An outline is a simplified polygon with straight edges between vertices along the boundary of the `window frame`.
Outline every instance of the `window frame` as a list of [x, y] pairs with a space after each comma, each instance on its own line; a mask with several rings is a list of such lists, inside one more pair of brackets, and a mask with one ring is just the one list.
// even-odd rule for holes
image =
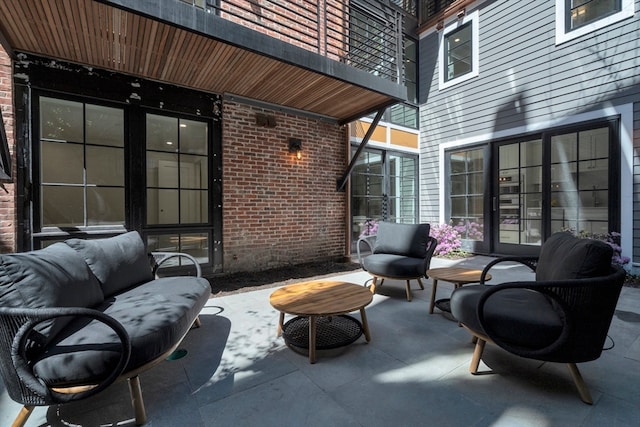
[[[439, 66], [438, 70], [439, 80], [439, 90], [443, 90], [476, 77], [479, 75], [479, 11], [476, 10], [466, 15], [461, 19], [457, 19], [446, 27], [440, 32], [439, 49]], [[445, 74], [447, 62], [445, 56], [445, 37], [451, 33], [459, 29], [467, 24], [471, 26], [471, 47], [472, 51], [471, 58], [472, 62], [471, 67], [471, 71], [455, 78], [445, 81]]]
[[573, 30], [567, 28], [568, 14], [571, 10], [567, 6], [568, 0], [556, 0], [556, 31], [555, 44], [558, 45], [611, 25], [634, 16], [635, 12], [635, 4], [634, 0], [621, 0], [621, 11], [607, 15], [590, 23], [579, 27]]
[[[32, 143], [32, 170], [34, 189], [32, 196], [34, 205], [33, 214], [33, 237], [37, 240], [45, 240], [57, 235], [67, 235], [69, 230], [78, 230], [85, 233], [113, 232], [118, 233], [128, 229], [128, 219], [127, 214], [128, 206], [128, 174], [126, 162], [129, 157], [129, 150], [126, 139], [128, 128], [127, 107], [120, 104], [104, 100], [68, 94], [57, 93], [45, 90], [38, 90], [33, 94], [32, 117], [39, 118], [33, 121], [32, 126], [34, 137]], [[123, 203], [124, 215], [122, 223], [102, 224], [86, 224], [87, 197], [83, 197], [83, 225], [64, 226], [44, 225], [42, 208], [43, 204], [42, 189], [49, 184], [44, 184], [41, 170], [42, 152], [41, 126], [40, 121], [42, 113], [40, 107], [42, 98], [46, 98], [71, 102], [81, 104], [83, 113], [83, 126], [85, 126], [85, 114], [87, 105], [106, 107], [121, 110], [123, 114], [123, 129], [124, 139], [122, 147], [114, 147], [122, 149], [124, 170], [122, 187], [123, 191]], [[88, 143], [83, 131], [83, 139], [82, 143], [74, 142], [74, 144], [82, 145], [84, 151], [87, 146], [95, 146], [94, 144]], [[90, 186], [83, 177], [83, 183], [79, 185], [69, 185], [68, 188], [74, 187], [83, 188], [83, 192]], [[87, 167], [85, 158], [84, 161], [83, 168]]]

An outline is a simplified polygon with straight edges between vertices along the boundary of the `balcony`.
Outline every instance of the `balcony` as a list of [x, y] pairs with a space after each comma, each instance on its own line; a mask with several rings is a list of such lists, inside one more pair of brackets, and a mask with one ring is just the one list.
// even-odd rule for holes
[[303, 1], [265, 0], [258, 3], [244, 0], [154, 0], [142, 2], [135, 0], [36, 0], [32, 1], [6, 0], [0, 3], [0, 41], [12, 57], [22, 52], [114, 71], [143, 78], [283, 107], [345, 123], [392, 104], [406, 99], [406, 90], [402, 84], [402, 13], [400, 8], [374, 0], [337, 0]]

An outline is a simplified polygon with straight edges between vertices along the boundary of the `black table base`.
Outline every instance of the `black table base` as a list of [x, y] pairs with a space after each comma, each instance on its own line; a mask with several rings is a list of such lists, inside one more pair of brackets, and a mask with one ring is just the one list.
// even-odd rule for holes
[[[345, 315], [316, 317], [316, 349], [321, 350], [332, 349], [348, 345], [356, 341], [363, 333], [363, 328], [360, 321], [351, 316]], [[298, 316], [286, 322], [283, 326], [282, 335], [286, 344], [291, 347], [308, 350], [309, 344], [309, 317]]]

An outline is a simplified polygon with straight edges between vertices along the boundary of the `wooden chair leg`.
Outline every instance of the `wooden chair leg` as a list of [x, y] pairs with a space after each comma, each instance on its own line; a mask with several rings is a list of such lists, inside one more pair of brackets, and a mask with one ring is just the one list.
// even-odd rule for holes
[[424, 291], [424, 286], [421, 280], [421, 278], [417, 278], [417, 280], [422, 291], [423, 289]]
[[192, 326], [195, 328], [200, 328], [201, 326], [201, 321], [198, 315], [195, 320]]
[[372, 282], [372, 283], [369, 288], [372, 294], [375, 294], [377, 283], [377, 278], [378, 277], [374, 276]]
[[14, 421], [12, 425], [12, 427], [23, 427], [26, 423], [29, 417], [33, 411], [35, 407], [33, 406], [26, 406], [25, 404]]
[[473, 355], [469, 370], [473, 374], [477, 374], [479, 365], [481, 358], [486, 342], [486, 341], [478, 337], [475, 346]]
[[140, 383], [139, 376], [135, 376], [128, 379], [128, 381], [132, 404], [134, 411], [135, 417], [135, 421], [136, 425], [142, 425], [146, 423], [146, 413], [144, 405]]
[[406, 291], [407, 299], [410, 303], [412, 300], [412, 296], [410, 286], [410, 280], [406, 280]]
[[578, 390], [581, 400], [585, 403], [592, 405], [593, 401], [591, 395], [585, 382], [576, 364], [574, 363], [568, 363], [567, 365], [571, 374], [573, 380]]

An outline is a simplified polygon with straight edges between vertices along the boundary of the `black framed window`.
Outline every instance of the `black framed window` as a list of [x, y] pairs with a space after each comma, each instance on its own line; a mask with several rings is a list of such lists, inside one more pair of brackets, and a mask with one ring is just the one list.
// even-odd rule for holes
[[40, 187], [39, 196], [39, 210], [37, 230], [72, 228], [84, 229], [97, 226], [125, 226], [125, 167], [124, 112], [122, 108], [60, 98], [41, 96], [39, 100], [39, 141], [38, 150]]
[[[416, 223], [418, 219], [418, 156], [411, 154], [371, 149], [367, 149], [361, 153], [351, 176], [351, 203], [352, 245], [354, 250], [358, 238], [364, 235], [375, 234], [378, 221], [386, 221], [402, 223]], [[352, 147], [354, 154], [357, 147]]]
[[444, 36], [444, 56], [445, 60], [444, 67], [444, 78], [445, 82], [455, 79], [461, 76], [472, 72], [473, 68], [472, 41], [472, 24], [469, 22], [450, 32]]
[[450, 219], [451, 223], [459, 233], [464, 240], [484, 241], [484, 205], [485, 199], [484, 195], [485, 177], [485, 147], [454, 151], [447, 153], [450, 179], [449, 204], [450, 208]]

